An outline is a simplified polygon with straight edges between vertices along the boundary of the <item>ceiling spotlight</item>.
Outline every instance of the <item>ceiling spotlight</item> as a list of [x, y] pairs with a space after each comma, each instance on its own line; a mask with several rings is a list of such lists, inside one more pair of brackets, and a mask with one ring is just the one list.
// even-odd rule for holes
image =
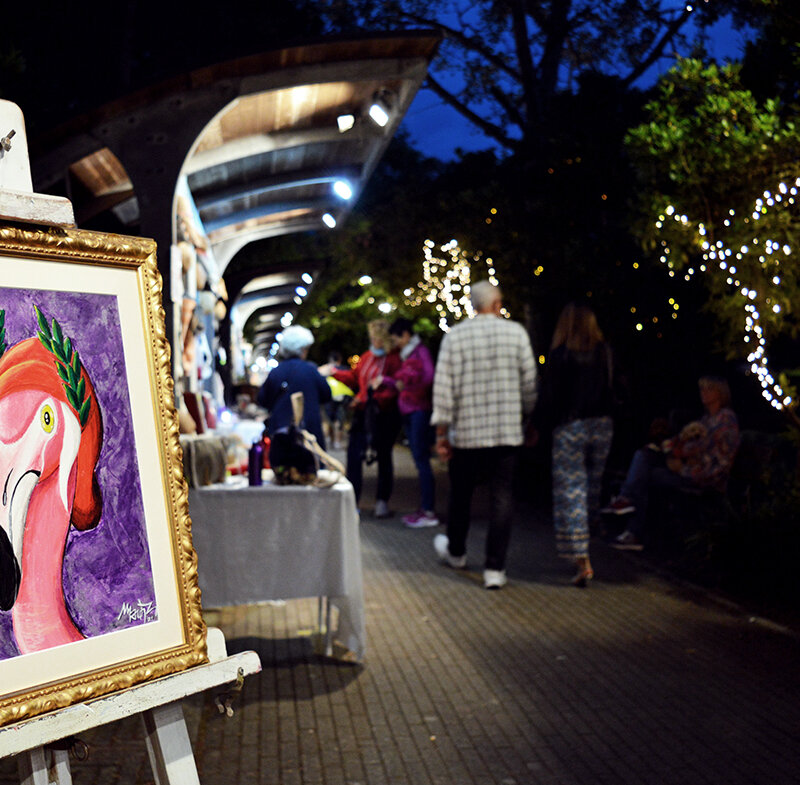
[[342, 114], [337, 117], [337, 124], [339, 132], [343, 133], [349, 130], [354, 127], [355, 121], [355, 116], [352, 114]]
[[301, 286], [297, 286], [295, 290], [295, 293], [301, 297], [307, 296], [308, 292], [308, 291], [305, 287]]
[[386, 101], [381, 96], [376, 96], [369, 108], [369, 116], [378, 126], [385, 127], [389, 121], [389, 107]]
[[350, 184], [345, 180], [336, 180], [333, 185], [333, 189], [337, 196], [344, 200], [348, 200], [352, 198], [353, 194], [353, 190]]
[[322, 216], [322, 220], [328, 228], [334, 228], [336, 225], [336, 220], [330, 213], [326, 213]]
[[303, 282], [309, 285], [313, 282], [313, 278], [308, 272], [302, 274], [301, 278]]

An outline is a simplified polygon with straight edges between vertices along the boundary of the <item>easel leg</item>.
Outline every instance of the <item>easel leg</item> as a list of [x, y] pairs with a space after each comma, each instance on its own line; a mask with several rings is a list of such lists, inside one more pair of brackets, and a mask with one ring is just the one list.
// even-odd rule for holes
[[191, 746], [180, 702], [174, 702], [143, 712], [142, 717], [145, 729], [148, 753], [156, 785], [199, 785], [199, 780]]
[[37, 747], [19, 756], [18, 761], [19, 776], [21, 785], [47, 785], [51, 782], [48, 762], [51, 754], [53, 759], [53, 773], [55, 778], [51, 781], [59, 785], [72, 785], [72, 780], [69, 765], [69, 751], [62, 749], [47, 749], [43, 747]]
[[59, 785], [72, 785], [72, 781], [69, 760], [69, 751], [65, 749], [52, 749], [53, 763], [52, 769], [55, 771], [55, 782]]

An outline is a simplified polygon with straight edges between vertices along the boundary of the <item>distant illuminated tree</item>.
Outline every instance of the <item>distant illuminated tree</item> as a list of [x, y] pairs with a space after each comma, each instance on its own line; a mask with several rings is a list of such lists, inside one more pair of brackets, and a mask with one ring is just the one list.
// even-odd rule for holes
[[800, 220], [798, 205], [800, 136], [792, 107], [782, 107], [776, 99], [757, 100], [741, 83], [741, 66], [734, 64], [720, 68], [684, 58], [659, 83], [657, 97], [646, 106], [646, 121], [630, 132], [626, 141], [639, 171], [644, 218], [638, 232], [643, 245], [657, 256], [671, 277], [701, 278], [709, 294], [707, 306], [718, 319], [730, 358], [745, 353], [752, 372], [758, 377], [764, 397], [776, 408], [794, 412], [798, 398], [789, 372], [778, 375], [770, 367], [768, 356], [770, 345], [780, 336], [796, 339], [800, 333], [796, 304], [800, 301], [800, 272], [795, 261]]
[[[438, 327], [446, 333], [450, 328], [452, 322], [474, 315], [470, 299], [470, 288], [473, 278], [473, 266], [484, 262], [486, 269], [486, 278], [495, 285], [499, 285], [492, 258], [484, 258], [480, 251], [471, 255], [460, 247], [458, 241], [454, 239], [437, 248], [434, 242], [428, 238], [423, 245], [422, 280], [415, 286], [405, 290], [406, 303], [412, 307], [418, 307], [424, 303], [429, 303], [435, 308], [438, 315]], [[476, 280], [481, 280], [484, 276], [476, 276]]]

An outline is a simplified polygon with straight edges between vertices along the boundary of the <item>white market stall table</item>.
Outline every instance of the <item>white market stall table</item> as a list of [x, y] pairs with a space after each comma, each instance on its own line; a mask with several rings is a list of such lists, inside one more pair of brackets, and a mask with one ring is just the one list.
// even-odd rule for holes
[[274, 600], [315, 597], [325, 598], [338, 609], [338, 629], [335, 637], [360, 661], [366, 648], [359, 521], [352, 485], [345, 479], [328, 488], [305, 486], [279, 486], [267, 481], [261, 486], [249, 487], [245, 478], [235, 477], [224, 483], [189, 489], [189, 504], [194, 546], [198, 556], [199, 583], [204, 607], [218, 607]]

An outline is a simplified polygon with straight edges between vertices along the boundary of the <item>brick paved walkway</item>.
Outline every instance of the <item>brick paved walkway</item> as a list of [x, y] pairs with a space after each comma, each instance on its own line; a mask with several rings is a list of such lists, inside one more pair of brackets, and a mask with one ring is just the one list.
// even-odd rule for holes
[[[218, 714], [211, 693], [186, 701], [185, 708], [202, 784], [262, 783], [266, 785], [441, 785], [715, 784], [790, 783], [800, 780], [800, 668], [800, 637], [782, 627], [754, 619], [658, 576], [642, 561], [592, 543], [597, 580], [585, 591], [569, 586], [570, 573], [555, 556], [550, 524], [540, 515], [522, 511], [512, 542], [508, 587], [496, 593], [483, 590], [481, 580], [483, 527], [480, 520], [469, 537], [469, 569], [461, 573], [437, 566], [430, 543], [435, 529], [407, 530], [397, 518], [377, 521], [365, 514], [362, 523], [368, 650], [364, 665], [345, 664], [315, 656], [310, 635], [317, 609], [313, 600], [208, 610], [208, 621], [224, 630], [230, 651], [255, 649], [261, 655], [264, 673], [248, 678], [232, 719]], [[87, 733], [92, 752], [88, 762], [72, 764], [75, 785], [149, 783], [151, 777], [137, 720], [133, 719]], [[415, 504], [413, 473], [406, 451], [398, 449], [398, 483], [393, 504]], [[0, 784], [15, 782], [13, 761], [0, 760]], [[368, 483], [363, 506], [372, 500]]]

